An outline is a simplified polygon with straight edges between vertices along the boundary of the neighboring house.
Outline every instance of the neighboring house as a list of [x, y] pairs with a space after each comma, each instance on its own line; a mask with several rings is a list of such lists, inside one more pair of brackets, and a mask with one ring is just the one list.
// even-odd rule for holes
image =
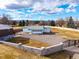
[[50, 33], [50, 28], [43, 26], [28, 26], [23, 28], [23, 32], [27, 32], [33, 34], [41, 34], [46, 33]]
[[6, 37], [6, 39], [8, 35], [9, 36], [13, 34], [13, 30], [11, 26], [2, 24], [0, 24], [0, 40]]

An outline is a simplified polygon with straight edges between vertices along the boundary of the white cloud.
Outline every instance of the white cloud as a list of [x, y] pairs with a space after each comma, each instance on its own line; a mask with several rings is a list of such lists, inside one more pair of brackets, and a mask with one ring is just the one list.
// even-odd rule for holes
[[76, 3], [74, 4], [79, 4], [79, 0], [64, 0], [61, 2], [64, 2], [69, 4]]
[[43, 2], [43, 6], [47, 9], [51, 9], [56, 7], [57, 6], [61, 4], [57, 1], [52, 1], [54, 0], [50, 1], [48, 0]]
[[[15, 8], [16, 9], [22, 7], [20, 8], [29, 7], [35, 7], [36, 10], [36, 8], [35, 6], [36, 4], [38, 9], [40, 5], [41, 8], [45, 7], [43, 8], [47, 9], [50, 9], [59, 5], [60, 4], [62, 4], [60, 2], [51, 0], [52, 1], [46, 0], [19, 0], [21, 1], [17, 0], [19, 1], [15, 0], [13, 0], [17, 3], [12, 2], [7, 5], [8, 8], [13, 8], [11, 9]], [[39, 5], [39, 6], [38, 7], [38, 5]]]
[[63, 11], [63, 8], [57, 8], [58, 5], [61, 5], [61, 3], [59, 3], [59, 1], [54, 0], [56, 1], [50, 0], [52, 1], [48, 0], [42, 0], [44, 1], [40, 2], [39, 1], [34, 3], [33, 8], [32, 12], [33, 10], [33, 12], [38, 11], [44, 11], [52, 13]]
[[0, 4], [2, 4], [0, 6], [6, 6], [4, 5], [10, 6], [11, 4], [11, 7], [13, 3], [14, 5], [12, 6], [16, 5], [19, 6], [23, 6], [21, 7], [26, 6], [27, 7], [28, 6], [32, 7], [34, 5], [39, 2], [40, 4], [41, 2], [42, 6], [44, 6], [46, 8], [51, 8], [55, 7], [59, 5], [66, 4], [64, 3], [73, 4], [71, 3], [78, 4], [79, 2], [79, 0], [7, 0], [3, 1], [5, 0], [0, 0]]
[[[4, 0], [0, 0], [0, 8], [6, 8], [4, 7], [11, 9], [16, 9], [25, 8], [29, 8], [30, 7], [34, 9], [30, 12], [40, 11], [44, 11], [48, 12], [49, 11], [51, 13], [55, 12], [53, 13], [58, 12], [64, 11], [63, 10], [63, 8], [58, 8], [56, 7], [64, 4], [69, 4], [70, 5], [66, 10], [66, 12], [71, 12], [69, 11], [75, 12], [76, 11], [75, 8], [79, 3], [79, 0], [5, 0], [5, 3]], [[73, 7], [73, 8], [72, 9], [72, 7]]]
[[[25, 20], [26, 19], [27, 15], [26, 13], [25, 15], [25, 13], [14, 10], [8, 9], [1, 9], [5, 11], [3, 12], [7, 15], [11, 15], [9, 16], [13, 19], [21, 20], [20, 19], [22, 20], [23, 19]], [[24, 19], [24, 18], [25, 18], [25, 19]]]
[[17, 5], [23, 6], [27, 6], [26, 7], [32, 4], [32, 0], [21, 0], [19, 1], [20, 0], [16, 1], [17, 3]]
[[52, 14], [59, 13], [65, 10], [62, 8], [54, 8], [49, 12], [48, 13], [48, 14]]
[[55, 11], [60, 12], [65, 10], [62, 8], [56, 8]]
[[72, 2], [66, 10], [67, 14], [69, 12], [76, 12], [76, 6], [79, 6], [77, 4], [73, 3]]
[[79, 6], [77, 4], [74, 3], [70, 4], [69, 8], [70, 7], [74, 6], [73, 7]]
[[33, 7], [33, 11], [40, 11], [44, 9], [43, 3], [42, 5], [40, 2], [36, 2]]
[[5, 6], [14, 2], [16, 1], [14, 0], [0, 0], [0, 8], [5, 8]]
[[68, 8], [66, 11], [67, 13], [72, 12], [76, 12], [76, 9], [74, 8], [70, 9], [72, 8]]
[[[76, 8], [79, 5], [79, 0], [0, 0], [0, 8], [5, 8], [7, 10], [6, 14], [8, 14], [11, 15], [12, 17], [16, 19], [30, 19], [30, 18], [33, 18], [34, 15], [35, 15], [36, 12], [37, 14], [42, 14], [42, 15], [56, 14], [56, 13], [62, 13], [63, 11], [67, 12], [68, 14], [69, 12], [76, 12]], [[65, 5], [65, 4], [68, 4], [69, 5], [68, 8], [65, 8], [65, 11], [64, 8], [58, 8], [58, 6]], [[23, 8], [22, 11], [16, 11], [17, 9]], [[27, 10], [27, 8], [32, 8], [32, 10]], [[27, 15], [30, 13], [30, 16]], [[24, 8], [25, 10], [23, 11]], [[25, 8], [26, 8], [26, 9]], [[28, 13], [27, 12], [28, 12]], [[27, 13], [27, 14], [26, 14]], [[45, 17], [46, 17], [46, 16]]]
[[18, 1], [16, 0], [16, 3], [13, 2], [13, 3], [6, 5], [7, 8], [12, 9], [18, 9], [27, 7], [31, 7], [32, 4], [32, 0], [26, 0]]

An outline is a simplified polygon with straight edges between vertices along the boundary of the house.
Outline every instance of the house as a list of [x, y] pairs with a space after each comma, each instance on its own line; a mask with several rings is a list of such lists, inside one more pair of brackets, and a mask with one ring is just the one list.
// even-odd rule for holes
[[0, 24], [0, 40], [1, 40], [6, 37], [6, 39], [8, 35], [9, 36], [13, 34], [13, 30], [11, 26], [2, 24]]
[[50, 33], [50, 28], [43, 26], [28, 26], [23, 28], [23, 32], [27, 32], [33, 34], [41, 34], [46, 33]]

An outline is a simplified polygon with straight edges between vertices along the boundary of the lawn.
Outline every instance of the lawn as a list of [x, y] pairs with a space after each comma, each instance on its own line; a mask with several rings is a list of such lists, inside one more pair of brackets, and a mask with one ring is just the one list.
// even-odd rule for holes
[[66, 36], [67, 37], [75, 39], [79, 39], [79, 32], [72, 30], [63, 29], [57, 28], [52, 28], [52, 32], [55, 32], [61, 36], [64, 37]]
[[66, 54], [64, 53], [66, 52], [60, 52], [46, 56], [39, 56], [29, 52], [25, 52], [21, 50], [17, 49], [13, 47], [2, 44], [0, 44], [0, 59], [68, 59], [68, 55]]

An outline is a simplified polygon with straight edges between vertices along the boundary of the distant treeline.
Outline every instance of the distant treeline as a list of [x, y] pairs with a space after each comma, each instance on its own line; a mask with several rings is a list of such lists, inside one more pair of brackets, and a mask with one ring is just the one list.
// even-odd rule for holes
[[16, 21], [12, 20], [6, 16], [2, 16], [4, 17], [0, 18], [0, 24], [6, 24], [14, 26], [23, 26], [36, 25], [45, 26], [43, 25], [50, 26], [56, 26], [63, 27], [74, 28], [78, 28], [79, 26], [79, 21], [72, 18], [74, 17], [70, 16], [70, 17], [63, 19], [61, 18], [55, 21], [55, 20], [41, 21], [42, 20], [38, 21], [26, 20], [22, 20]]

